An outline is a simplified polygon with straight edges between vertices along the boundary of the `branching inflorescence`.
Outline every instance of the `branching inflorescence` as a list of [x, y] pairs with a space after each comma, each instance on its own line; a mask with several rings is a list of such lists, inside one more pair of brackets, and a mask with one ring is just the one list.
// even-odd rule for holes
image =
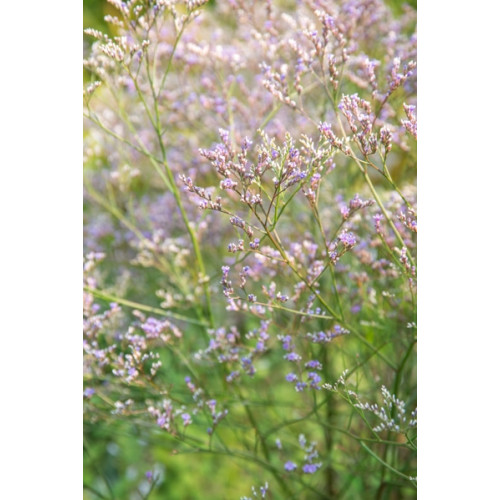
[[[416, 137], [416, 12], [408, 6], [396, 14], [381, 0], [292, 1], [108, 0], [113, 12], [106, 17], [109, 33], [87, 28], [85, 68], [90, 75], [84, 91], [85, 125], [84, 406], [89, 442], [95, 439], [92, 428], [112, 429], [111, 421], [136, 427], [149, 452], [160, 445], [178, 460], [189, 455], [190, 467], [215, 476], [207, 488], [200, 482], [191, 497], [220, 498], [252, 491], [252, 498], [383, 498], [384, 492], [397, 491], [398, 498], [414, 498], [416, 469]], [[144, 488], [173, 494], [163, 477], [165, 460], [153, 459], [157, 477], [148, 469]], [[226, 486], [224, 468], [210, 473], [200, 465], [210, 458], [227, 467], [239, 467], [240, 483]], [[90, 488], [97, 491], [101, 480], [96, 475]]]

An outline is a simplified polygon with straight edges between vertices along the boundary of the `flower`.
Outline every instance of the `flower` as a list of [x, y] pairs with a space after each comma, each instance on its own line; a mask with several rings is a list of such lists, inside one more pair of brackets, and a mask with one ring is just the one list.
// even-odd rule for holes
[[312, 474], [316, 472], [320, 467], [322, 465], [321, 463], [317, 463], [313, 464], [314, 463], [308, 463], [303, 466], [302, 469], [305, 474]]

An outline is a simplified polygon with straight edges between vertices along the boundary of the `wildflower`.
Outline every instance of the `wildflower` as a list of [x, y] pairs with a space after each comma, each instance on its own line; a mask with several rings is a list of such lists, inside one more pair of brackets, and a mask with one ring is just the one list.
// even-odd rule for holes
[[306, 387], [307, 389], [307, 383], [303, 382], [297, 382], [297, 385], [296, 383], [295, 388], [297, 392], [302, 392]]
[[84, 397], [89, 399], [95, 392], [95, 389], [91, 388], [86, 388], [83, 393]]
[[305, 367], [308, 368], [320, 370], [322, 369], [322, 366], [320, 362], [316, 360], [311, 360], [305, 364]]
[[307, 375], [308, 380], [310, 380], [310, 387], [314, 389], [319, 389], [319, 385], [321, 382], [321, 377], [315, 372], [308, 372]]
[[302, 468], [303, 472], [306, 474], [312, 474], [316, 472], [321, 466], [323, 464], [313, 463], [308, 463], [310, 464], [305, 464]]
[[184, 414], [181, 414], [181, 419], [182, 417], [184, 428], [192, 423], [192, 419], [190, 414], [186, 413], [182, 413]]
[[301, 356], [298, 354], [294, 352], [290, 352], [284, 356], [284, 359], [294, 362], [295, 361], [299, 361], [301, 360]]
[[356, 240], [354, 234], [350, 232], [348, 233], [344, 233], [339, 236], [339, 240], [347, 247], [352, 247], [356, 244]]

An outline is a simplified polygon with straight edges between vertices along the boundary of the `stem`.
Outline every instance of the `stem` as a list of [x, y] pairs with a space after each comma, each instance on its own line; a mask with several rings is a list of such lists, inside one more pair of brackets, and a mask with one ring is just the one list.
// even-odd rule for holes
[[383, 460], [370, 449], [367, 445], [362, 442], [360, 442], [361, 447], [366, 450], [369, 454], [385, 467], [392, 472], [401, 477], [411, 482], [412, 485], [415, 486], [415, 481], [408, 476], [395, 469]]
[[[400, 234], [386, 210], [375, 189], [366, 169], [360, 167], [363, 173], [365, 179], [378, 205], [390, 226], [402, 247], [406, 246]], [[410, 253], [408, 251], [407, 255], [410, 262], [415, 267], [415, 263]]]
[[398, 368], [387, 357], [378, 351], [378, 349], [365, 339], [362, 334], [353, 327], [345, 322], [331, 307], [308, 280], [302, 276], [288, 258], [279, 241], [279, 238], [276, 238], [274, 234], [273, 235], [255, 211], [254, 213], [264, 228], [269, 238], [273, 245], [278, 251], [289, 267], [297, 276], [311, 291], [323, 306], [331, 315], [335, 320], [348, 329], [367, 347], [374, 352], [389, 365], [392, 369], [396, 370]]
[[[326, 492], [331, 498], [335, 498], [336, 494], [335, 479], [335, 473], [331, 463], [331, 457], [333, 449], [333, 428], [331, 424], [334, 420], [336, 409], [335, 401], [332, 394], [329, 394], [326, 399], [325, 411], [326, 415], [326, 420], [329, 425], [324, 426], [324, 432], [326, 455], [328, 458], [328, 464], [325, 469], [326, 483]], [[325, 345], [323, 348], [323, 360], [322, 358], [325, 379], [329, 380], [330, 362], [328, 354], [328, 350]]]
[[97, 298], [109, 302], [115, 302], [121, 305], [167, 317], [194, 324], [204, 326], [208, 326], [206, 323], [172, 312], [128, 300], [112, 295], [106, 293], [99, 290], [93, 289], [87, 286], [82, 288], [93, 295]]
[[[187, 215], [182, 202], [179, 190], [172, 171], [167, 160], [166, 150], [163, 141], [157, 95], [153, 92], [153, 96], [155, 111], [155, 117], [153, 117], [137, 80], [126, 66], [127, 71], [134, 84], [135, 88], [146, 112], [157, 137], [162, 156], [162, 161], [165, 172], [161, 169], [159, 164], [152, 160], [153, 165], [169, 190], [173, 194], [181, 214], [181, 217], [189, 235], [192, 244], [199, 270], [199, 281], [203, 287], [210, 327], [214, 327], [214, 320], [212, 310], [209, 283], [206, 274], [204, 263], [196, 235]], [[166, 78], [167, 70], [163, 78]], [[151, 86], [153, 81], [150, 81]]]

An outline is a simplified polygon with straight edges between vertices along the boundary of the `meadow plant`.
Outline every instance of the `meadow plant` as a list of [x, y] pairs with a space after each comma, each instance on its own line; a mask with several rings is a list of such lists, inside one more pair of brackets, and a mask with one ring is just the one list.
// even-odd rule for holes
[[416, 498], [416, 53], [416, 10], [406, 6], [396, 14], [382, 0], [264, 0], [259, 2], [191, 0], [109, 0], [108, 33], [86, 28], [84, 65], [88, 76], [84, 92], [84, 425], [86, 498], [380, 498]]

